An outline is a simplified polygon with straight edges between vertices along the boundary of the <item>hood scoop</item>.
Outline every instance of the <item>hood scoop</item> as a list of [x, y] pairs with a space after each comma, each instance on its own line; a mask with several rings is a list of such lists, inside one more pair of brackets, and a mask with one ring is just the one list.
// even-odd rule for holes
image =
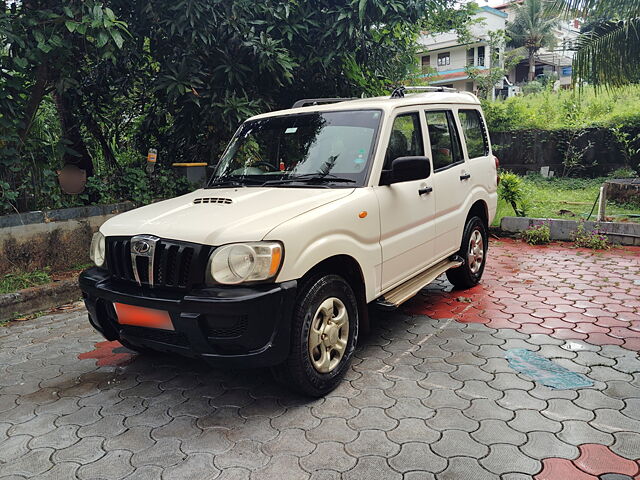
[[233, 203], [232, 199], [219, 197], [204, 197], [202, 198], [198, 198], [194, 199], [193, 203], [196, 204], [231, 204]]

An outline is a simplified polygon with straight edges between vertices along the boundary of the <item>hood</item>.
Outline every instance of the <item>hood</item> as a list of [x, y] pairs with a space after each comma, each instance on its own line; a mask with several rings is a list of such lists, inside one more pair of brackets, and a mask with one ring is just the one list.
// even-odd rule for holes
[[215, 246], [233, 242], [262, 240], [268, 232], [285, 221], [326, 204], [348, 196], [355, 189], [297, 188], [264, 188], [248, 187], [243, 188], [200, 189], [189, 194], [149, 205], [118, 215], [106, 221], [99, 230], [106, 236], [128, 236], [142, 234], [148, 234], [168, 239], [179, 240]]

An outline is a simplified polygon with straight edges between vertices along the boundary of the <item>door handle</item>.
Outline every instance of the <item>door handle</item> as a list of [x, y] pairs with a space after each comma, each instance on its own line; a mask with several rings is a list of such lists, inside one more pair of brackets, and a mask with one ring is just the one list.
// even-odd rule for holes
[[420, 188], [418, 191], [419, 195], [423, 195], [431, 193], [433, 190], [433, 188], [431, 187], [426, 187], [424, 188]]
[[463, 173], [465, 174], [460, 175], [460, 177], [459, 177], [461, 181], [467, 180], [471, 178], [471, 174], [467, 173]]

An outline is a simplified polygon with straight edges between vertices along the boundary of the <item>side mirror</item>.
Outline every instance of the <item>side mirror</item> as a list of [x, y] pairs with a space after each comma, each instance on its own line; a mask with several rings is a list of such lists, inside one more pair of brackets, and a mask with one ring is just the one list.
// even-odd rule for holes
[[431, 168], [429, 158], [422, 156], [406, 156], [393, 159], [390, 170], [383, 170], [380, 182], [380, 185], [390, 185], [396, 183], [425, 179], [429, 177], [431, 173]]

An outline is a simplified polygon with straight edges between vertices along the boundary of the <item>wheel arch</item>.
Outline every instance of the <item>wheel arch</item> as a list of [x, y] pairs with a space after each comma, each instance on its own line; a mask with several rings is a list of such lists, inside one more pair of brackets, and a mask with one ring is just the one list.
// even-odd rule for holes
[[474, 216], [478, 216], [484, 223], [488, 232], [489, 224], [489, 214], [488, 207], [487, 203], [483, 200], [477, 200], [470, 208], [467, 216], [465, 221], [465, 225], [468, 220]]
[[365, 280], [363, 271], [358, 261], [350, 255], [340, 254], [325, 259], [315, 265], [304, 274], [299, 284], [303, 284], [305, 280], [314, 276], [325, 274], [334, 274], [342, 276], [348, 282], [356, 296], [358, 305], [359, 327], [360, 331], [365, 332], [369, 331], [369, 321], [368, 308], [366, 299]]

